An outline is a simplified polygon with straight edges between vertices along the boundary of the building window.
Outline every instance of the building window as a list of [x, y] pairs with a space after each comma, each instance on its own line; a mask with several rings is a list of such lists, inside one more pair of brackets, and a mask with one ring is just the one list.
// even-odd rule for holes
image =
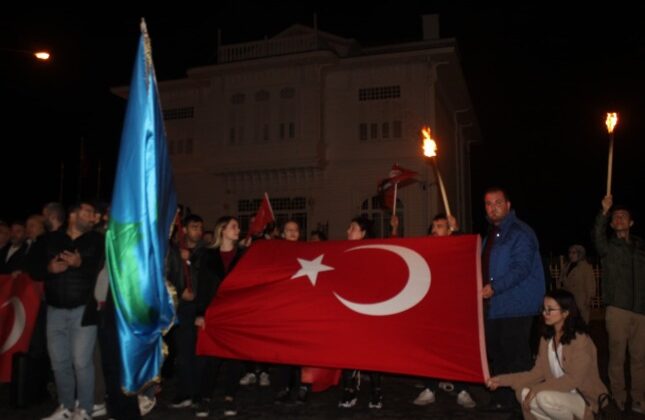
[[393, 127], [393, 137], [396, 138], [401, 138], [402, 136], [402, 122], [400, 121], [395, 121], [392, 123]]
[[[295, 220], [300, 225], [301, 240], [305, 240], [308, 231], [307, 220], [306, 197], [278, 197], [276, 198], [270, 198], [271, 205], [275, 216], [277, 226], [280, 227], [288, 220]], [[240, 220], [241, 236], [245, 235], [249, 228], [251, 219], [256, 213], [262, 201], [261, 197], [253, 199], [244, 199], [238, 201], [238, 219]]]
[[237, 105], [243, 104], [245, 101], [245, 95], [241, 93], [238, 93], [231, 96], [231, 103]]
[[255, 95], [255, 98], [256, 102], [261, 102], [268, 101], [270, 97], [270, 93], [264, 90], [260, 90], [262, 91], [258, 91]]
[[189, 119], [193, 118], [194, 114], [194, 107], [184, 107], [180, 108], [176, 108], [168, 109], [163, 110], [163, 119], [166, 120]]
[[295, 123], [291, 122], [293, 123], [289, 123], [289, 138], [293, 139], [294, 137], [295, 139]]
[[295, 89], [290, 87], [286, 87], [288, 88], [283, 88], [280, 92], [280, 98], [283, 99], [292, 99], [295, 95]]
[[185, 153], [188, 154], [192, 154], [193, 152], [193, 139], [191, 138], [187, 138], [185, 142]]
[[385, 86], [379, 87], [363, 88], [359, 89], [358, 93], [358, 97], [359, 101], [380, 100], [398, 98], [401, 96], [401, 91], [400, 86]]
[[[390, 220], [392, 215], [392, 211], [384, 206], [382, 196], [377, 195], [363, 201], [361, 208], [361, 215], [367, 217], [373, 221], [373, 230], [372, 235], [376, 238], [386, 238], [391, 237], [392, 230], [390, 224]], [[404, 206], [401, 200], [397, 199], [396, 213], [399, 219], [399, 227], [397, 233], [399, 237], [403, 237], [405, 233], [405, 223], [403, 211]]]
[[382, 131], [381, 129], [382, 134], [382, 138], [385, 139], [389, 138], [389, 130], [390, 126], [388, 122], [384, 122], [383, 124], [382, 122]]
[[371, 124], [370, 125], [370, 139], [374, 139], [378, 138], [378, 124], [374, 123], [373, 123]]

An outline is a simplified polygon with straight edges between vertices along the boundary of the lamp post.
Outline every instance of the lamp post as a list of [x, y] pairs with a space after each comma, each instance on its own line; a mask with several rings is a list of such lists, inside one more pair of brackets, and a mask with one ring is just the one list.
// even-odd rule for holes
[[0, 51], [15, 52], [13, 53], [26, 54], [32, 56], [37, 60], [42, 61], [49, 61], [51, 57], [50, 52], [45, 50], [40, 50], [32, 51], [19, 49], [9, 48], [0, 47]]

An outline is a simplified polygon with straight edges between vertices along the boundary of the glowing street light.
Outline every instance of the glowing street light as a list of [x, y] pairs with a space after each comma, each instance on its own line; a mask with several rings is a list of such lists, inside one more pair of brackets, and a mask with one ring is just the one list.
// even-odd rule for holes
[[39, 60], [46, 61], [50, 59], [50, 53], [46, 51], [38, 51], [34, 53], [34, 56]]
[[42, 50], [33, 51], [18, 49], [10, 48], [6, 48], [0, 47], [0, 51], [5, 51], [18, 53], [22, 54], [26, 54], [35, 58], [40, 61], [49, 61], [51, 57], [50, 51]]

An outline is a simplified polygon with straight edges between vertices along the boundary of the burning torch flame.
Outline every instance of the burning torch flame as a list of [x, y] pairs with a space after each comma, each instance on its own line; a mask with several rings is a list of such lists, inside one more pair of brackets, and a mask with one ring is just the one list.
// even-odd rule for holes
[[607, 128], [609, 134], [613, 133], [613, 131], [618, 121], [617, 113], [613, 112], [614, 113], [607, 113], [606, 121], [605, 121]]
[[423, 135], [423, 152], [426, 157], [435, 157], [437, 154], [437, 146], [435, 142], [431, 137], [431, 131], [429, 127], [424, 127], [421, 131]]

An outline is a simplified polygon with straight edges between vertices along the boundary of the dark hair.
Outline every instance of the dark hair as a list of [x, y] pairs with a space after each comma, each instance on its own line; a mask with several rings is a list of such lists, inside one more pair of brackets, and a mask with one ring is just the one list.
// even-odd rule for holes
[[630, 220], [632, 220], [634, 219], [632, 210], [628, 207], [624, 205], [619, 204], [617, 205], [612, 206], [611, 210], [611, 214], [613, 217], [613, 214], [617, 211], [623, 211], [628, 213], [629, 215]]
[[487, 194], [492, 193], [500, 192], [503, 194], [506, 201], [511, 201], [508, 192], [504, 188], [497, 186], [492, 186], [485, 189], [483, 196], [485, 197]]
[[25, 227], [26, 225], [26, 223], [24, 219], [16, 219], [11, 222], [10, 226], [17, 225], [19, 225]]
[[360, 227], [361, 231], [365, 231], [365, 238], [370, 238], [371, 236], [372, 221], [369, 219], [364, 215], [360, 215], [353, 218], [350, 223], [355, 223]]
[[312, 237], [315, 235], [322, 241], [326, 241], [327, 239], [327, 237], [325, 233], [321, 230], [314, 230], [310, 232], [310, 237]]
[[189, 215], [185, 217], [183, 221], [183, 225], [186, 226], [190, 223], [202, 223], [203, 225], [203, 220], [199, 215], [195, 214], [189, 214]]
[[65, 221], [65, 210], [62, 204], [61, 204], [57, 202], [48, 202], [43, 208], [43, 210], [47, 210], [49, 213], [53, 214], [60, 223], [64, 223]]
[[96, 208], [93, 202], [88, 200], [81, 200], [74, 202], [68, 209], [68, 214], [74, 213], [78, 211], [83, 205], [86, 205], [92, 207], [92, 209], [96, 210]]
[[[569, 344], [575, 337], [577, 333], [589, 335], [588, 327], [581, 316], [573, 294], [567, 290], [561, 289], [555, 289], [547, 292], [545, 296], [554, 299], [560, 307], [561, 311], [567, 311], [568, 315], [564, 322], [563, 329], [563, 334], [560, 341], [564, 345]], [[543, 323], [543, 331], [542, 335], [546, 340], [555, 336], [555, 327], [547, 325]]]
[[[448, 220], [447, 215], [444, 213], [438, 213], [437, 216], [436, 214], [432, 220], [432, 222], [433, 222], [441, 220]], [[430, 235], [432, 234], [432, 223], [428, 228], [427, 234]]]

